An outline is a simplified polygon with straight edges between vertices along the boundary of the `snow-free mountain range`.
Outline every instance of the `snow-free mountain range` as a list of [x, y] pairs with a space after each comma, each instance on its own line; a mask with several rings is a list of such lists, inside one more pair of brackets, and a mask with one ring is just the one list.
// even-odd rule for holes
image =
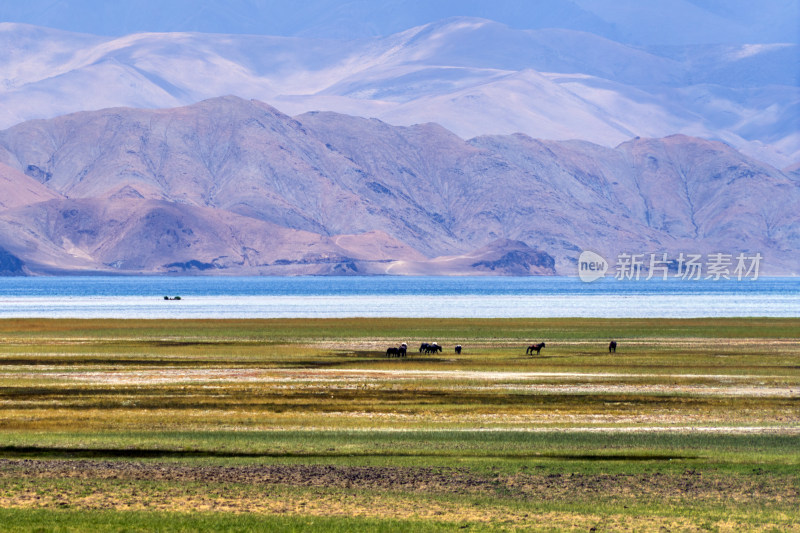
[[421, 26], [386, 37], [341, 41], [304, 38], [178, 33], [101, 37], [9, 23], [0, 26], [0, 127], [0, 234], [0, 272], [28, 274], [89, 271], [125, 273], [192, 272], [223, 274], [575, 274], [579, 252], [590, 249], [612, 259], [621, 253], [761, 253], [764, 274], [797, 274], [800, 227], [798, 48], [797, 43], [636, 47], [574, 30], [516, 30], [484, 19], [458, 18]]
[[800, 235], [800, 179], [747, 157], [723, 143], [679, 135], [658, 139], [634, 139], [612, 149], [583, 141], [541, 141], [522, 134], [477, 137], [466, 141], [437, 124], [397, 127], [381, 121], [319, 111], [291, 117], [264, 103], [226, 96], [182, 108], [162, 110], [113, 109], [73, 114], [49, 120], [29, 121], [0, 132], [0, 175], [11, 195], [1, 200], [0, 239], [9, 263], [18, 258], [18, 271], [203, 272], [249, 274], [537, 274], [574, 273], [579, 253], [586, 248], [613, 258], [617, 253], [762, 253], [765, 271], [788, 274], [794, 270]]

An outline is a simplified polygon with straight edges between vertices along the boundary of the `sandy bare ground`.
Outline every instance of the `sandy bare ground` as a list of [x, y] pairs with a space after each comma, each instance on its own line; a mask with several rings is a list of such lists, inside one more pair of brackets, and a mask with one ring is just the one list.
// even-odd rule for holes
[[[290, 370], [278, 369], [262, 370], [227, 368], [209, 368], [191, 369], [166, 367], [152, 370], [88, 371], [71, 372], [55, 371], [0, 373], [0, 379], [38, 379], [85, 383], [91, 385], [153, 385], [170, 383], [223, 382], [252, 382], [297, 388], [314, 384], [338, 388], [356, 389], [388, 382], [425, 380], [440, 381], [437, 388], [465, 391], [500, 391], [536, 393], [579, 394], [681, 394], [701, 396], [770, 397], [800, 398], [800, 385], [766, 385], [758, 383], [764, 380], [784, 378], [781, 376], [748, 376], [721, 374], [689, 374], [530, 372], [440, 371], [404, 370], [344, 370], [334, 369]], [[654, 378], [672, 382], [655, 384], [639, 383], [613, 383], [613, 381], [628, 382]], [[704, 380], [703, 384], [681, 383], [692, 380]], [[569, 383], [551, 383], [560, 379]]]

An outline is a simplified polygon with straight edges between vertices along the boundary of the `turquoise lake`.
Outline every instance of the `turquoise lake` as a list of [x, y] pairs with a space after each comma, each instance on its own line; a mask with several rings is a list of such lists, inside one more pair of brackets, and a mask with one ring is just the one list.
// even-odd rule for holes
[[[760, 316], [769, 317], [800, 317], [800, 278], [767, 278], [736, 280], [619, 280], [609, 278], [587, 283], [571, 277], [145, 277], [56, 277], [0, 278], [0, 318], [40, 317], [53, 318], [269, 318], [304, 317], [540, 317], [671, 318]], [[180, 296], [181, 300], [164, 300], [165, 296]]]

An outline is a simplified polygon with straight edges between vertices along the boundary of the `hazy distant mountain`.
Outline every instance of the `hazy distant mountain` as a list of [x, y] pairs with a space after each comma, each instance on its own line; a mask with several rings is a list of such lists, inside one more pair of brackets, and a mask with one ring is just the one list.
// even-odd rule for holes
[[[518, 30], [486, 19], [452, 18], [382, 37], [345, 41], [310, 38], [188, 33], [133, 34], [122, 37], [97, 37], [17, 24], [0, 25], [0, 128], [35, 118], [50, 118], [67, 113], [113, 107], [170, 108], [228, 94], [269, 102], [291, 115], [324, 110], [380, 119], [396, 125], [436, 122], [465, 139], [484, 134], [524, 133], [532, 137], [557, 140], [580, 139], [611, 147], [635, 136], [660, 137], [677, 133], [724, 141], [742, 152], [783, 169], [800, 161], [800, 82], [800, 45], [791, 42], [720, 45], [630, 46], [593, 33], [563, 29]], [[699, 9], [722, 16], [711, 2], [678, 2], [686, 10]], [[590, 5], [603, 6], [601, 0], [560, 3], [574, 10]]]
[[800, 179], [743, 155], [725, 144], [679, 135], [658, 139], [632, 139], [614, 148], [583, 142], [539, 141], [523, 134], [483, 136], [466, 141], [435, 123], [400, 128], [381, 121], [327, 112], [290, 117], [261, 102], [225, 96], [183, 108], [154, 110], [119, 108], [26, 122], [0, 132], [0, 180], [13, 194], [0, 207], [0, 246], [4, 258], [24, 271], [100, 270], [118, 272], [183, 272], [300, 274], [394, 273], [401, 274], [575, 274], [576, 258], [586, 248], [612, 259], [619, 253], [762, 253], [764, 273], [797, 273], [800, 244]]
[[800, 5], [794, 0], [651, 0], [646, 4], [613, 0], [311, 0], [307, 2], [232, 0], [132, 0], [123, 4], [83, 0], [0, 2], [0, 70], [0, 129], [0, 202], [0, 274], [76, 271], [304, 274], [574, 274], [579, 251], [589, 248], [613, 260], [618, 253], [762, 253], [767, 273], [797, 273], [800, 142]]
[[308, 0], [299, 3], [287, 0], [131, 0], [124, 2], [99, 2], [95, 0], [26, 0], [26, 2], [0, 2], [0, 21], [20, 22], [77, 32], [117, 36], [141, 32], [193, 32], [295, 36], [300, 35], [346, 39], [391, 35], [411, 27], [454, 16], [480, 17], [497, 21], [518, 29], [562, 28], [592, 33], [621, 42], [636, 44], [726, 44], [798, 42], [798, 20], [800, 8], [795, 0], [647, 0], [646, 5], [635, 1], [605, 0], [415, 0]]

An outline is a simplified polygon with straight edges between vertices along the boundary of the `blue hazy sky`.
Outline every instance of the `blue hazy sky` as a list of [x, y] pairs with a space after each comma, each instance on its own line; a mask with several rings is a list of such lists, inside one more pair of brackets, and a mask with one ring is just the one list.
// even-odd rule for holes
[[800, 42], [800, 0], [298, 0], [0, 0], [0, 22], [20, 22], [77, 32], [105, 35], [121, 35], [144, 31], [192, 31], [216, 33], [244, 33], [287, 36], [296, 35], [348, 39], [389, 34], [422, 24], [455, 16], [471, 16], [492, 19], [518, 29], [554, 27], [588, 31], [619, 41], [635, 44], [674, 44]]

